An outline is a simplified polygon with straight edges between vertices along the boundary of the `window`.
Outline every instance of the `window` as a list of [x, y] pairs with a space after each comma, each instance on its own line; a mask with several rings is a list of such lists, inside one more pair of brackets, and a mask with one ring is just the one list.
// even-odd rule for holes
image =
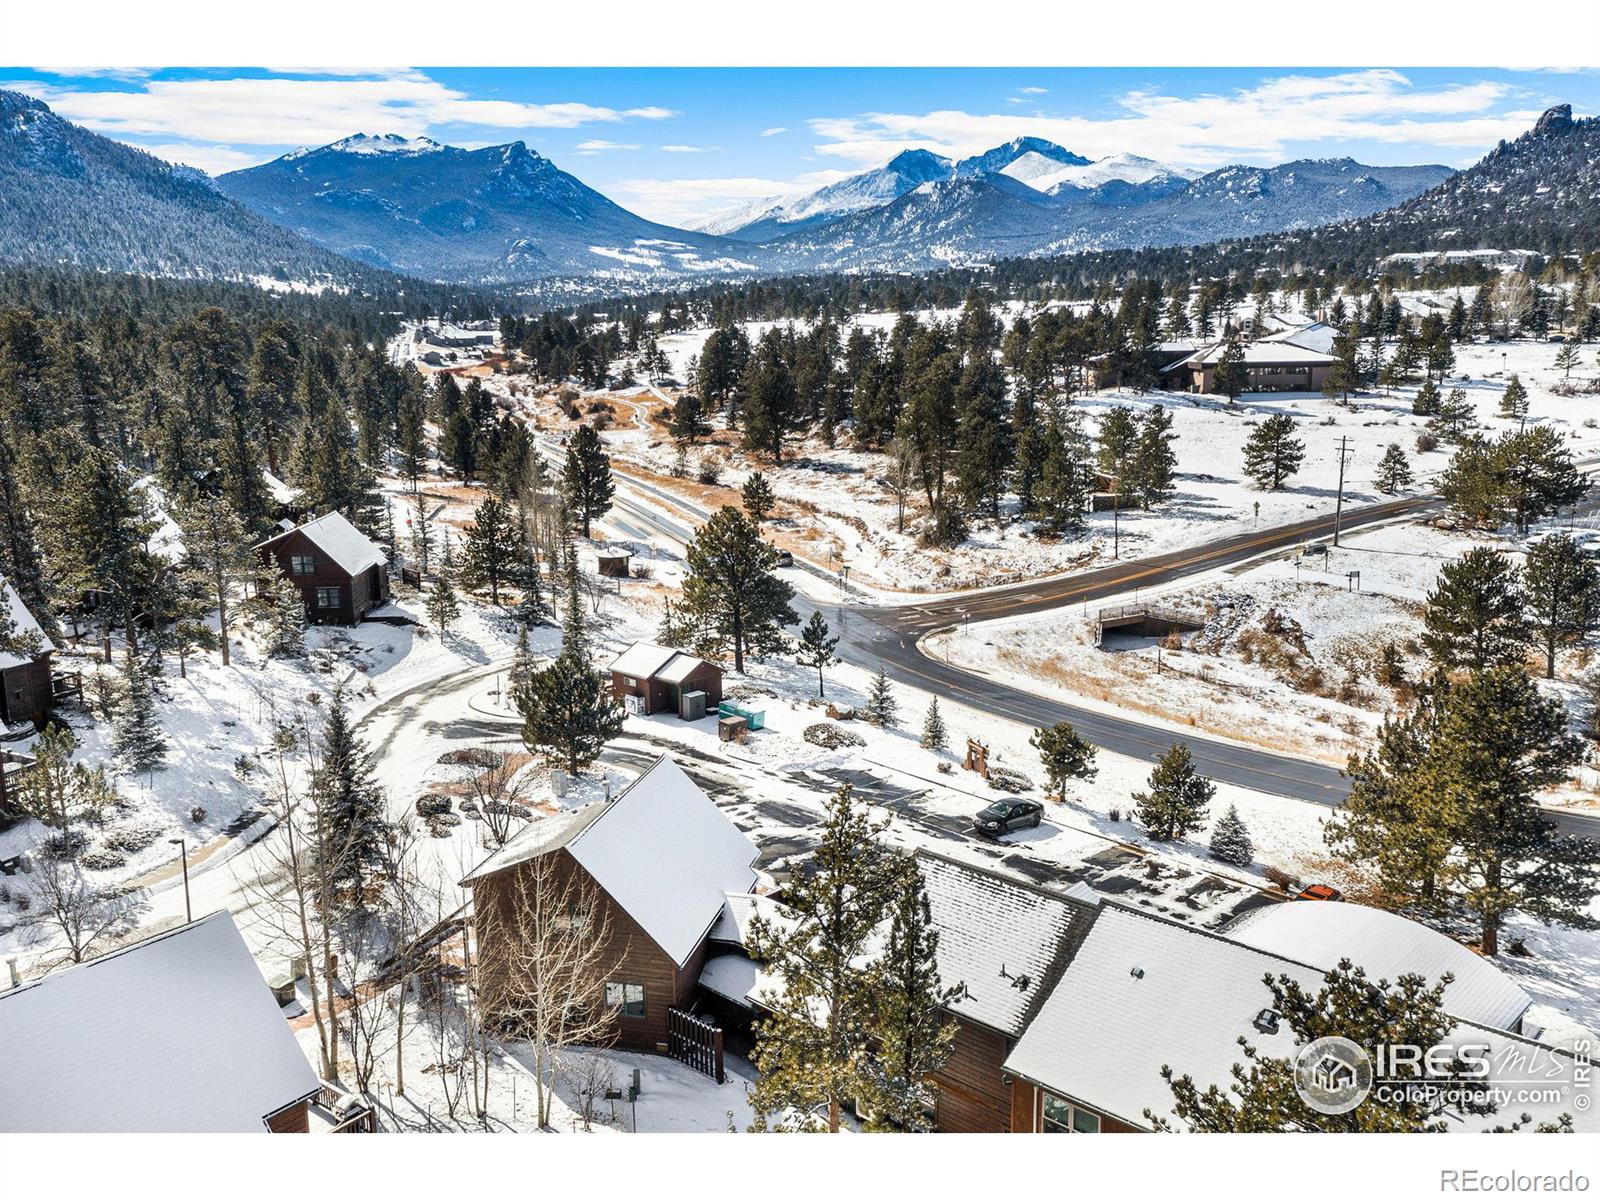
[[619, 1009], [619, 1015], [625, 1017], [642, 1017], [646, 1015], [644, 985], [633, 983], [620, 983], [608, 982], [605, 986], [605, 996], [607, 1007]]
[[309, 575], [313, 573], [315, 568], [314, 556], [308, 555], [291, 555], [290, 561], [291, 575]]
[[316, 606], [323, 609], [338, 608], [341, 604], [340, 589], [336, 587], [318, 587], [316, 591]]
[[1100, 1133], [1100, 1117], [1096, 1114], [1080, 1109], [1059, 1097], [1046, 1093], [1043, 1097], [1042, 1131], [1049, 1133]]

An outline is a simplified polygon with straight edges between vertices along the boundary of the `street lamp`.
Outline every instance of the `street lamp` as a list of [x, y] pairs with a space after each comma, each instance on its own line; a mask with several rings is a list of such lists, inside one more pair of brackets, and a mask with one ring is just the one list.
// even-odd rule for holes
[[192, 909], [187, 864], [186, 843], [184, 837], [168, 838], [168, 843], [179, 847], [183, 874], [186, 918], [186, 923], [192, 923]]

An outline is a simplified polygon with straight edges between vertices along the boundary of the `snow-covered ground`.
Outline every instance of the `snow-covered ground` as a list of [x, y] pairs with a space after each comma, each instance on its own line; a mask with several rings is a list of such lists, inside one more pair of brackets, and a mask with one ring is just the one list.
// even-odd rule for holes
[[[652, 397], [646, 388], [607, 397], [615, 419], [603, 435], [617, 468], [704, 506], [738, 502], [738, 488], [754, 469], [767, 474], [780, 501], [770, 533], [778, 544], [832, 572], [848, 565], [851, 583], [888, 592], [958, 591], [1065, 572], [1110, 560], [1156, 554], [1259, 528], [1332, 513], [1337, 496], [1341, 438], [1350, 450], [1343, 487], [1347, 506], [1382, 500], [1372, 480], [1386, 446], [1398, 442], [1411, 461], [1415, 489], [1424, 490], [1450, 459], [1450, 446], [1419, 453], [1415, 442], [1428, 420], [1410, 413], [1415, 386], [1340, 402], [1315, 394], [1249, 394], [1230, 406], [1224, 398], [1172, 392], [1101, 391], [1073, 401], [1091, 431], [1114, 404], [1140, 411], [1162, 404], [1172, 413], [1179, 473], [1175, 496], [1156, 510], [1092, 513], [1087, 533], [1070, 537], [1035, 536], [1029, 521], [976, 522], [961, 546], [931, 551], [916, 544], [920, 496], [908, 508], [906, 533], [898, 532], [897, 502], [884, 484], [885, 458], [845, 447], [829, 448], [814, 438], [795, 442], [784, 465], [776, 468], [739, 450], [736, 435], [720, 428], [688, 456], [689, 478], [673, 478], [679, 453], [664, 424], [670, 389]], [[1556, 345], [1528, 341], [1459, 346], [1448, 387], [1466, 390], [1486, 431], [1495, 432], [1515, 424], [1497, 413], [1507, 376], [1516, 372], [1530, 392], [1530, 418], [1567, 432], [1580, 457], [1600, 452], [1592, 396], [1561, 396], [1554, 389], [1563, 376], [1553, 368]], [[1292, 416], [1306, 451], [1302, 467], [1282, 491], [1256, 492], [1243, 473], [1243, 445], [1258, 421], [1274, 413]], [[668, 334], [660, 340], [678, 378], [709, 330]], [[550, 404], [525, 402], [542, 424], [563, 428]], [[706, 459], [722, 465], [716, 487], [694, 478]], [[1584, 346], [1578, 379], [1591, 375], [1596, 346]], [[753, 340], [775, 323], [754, 321], [746, 326]], [[868, 314], [859, 323], [892, 322], [893, 314]]]

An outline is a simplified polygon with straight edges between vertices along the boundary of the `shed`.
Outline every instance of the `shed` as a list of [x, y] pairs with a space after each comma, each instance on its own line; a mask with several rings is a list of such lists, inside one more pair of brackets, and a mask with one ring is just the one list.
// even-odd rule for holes
[[713, 709], [721, 702], [723, 673], [720, 666], [673, 648], [646, 642], [636, 642], [621, 653], [610, 666], [613, 697], [639, 715], [646, 716], [665, 711], [683, 713], [682, 698], [687, 693], [704, 692], [706, 708]]
[[599, 552], [597, 556], [597, 571], [602, 577], [621, 578], [629, 578], [630, 572], [631, 552], [623, 549], [607, 549]]

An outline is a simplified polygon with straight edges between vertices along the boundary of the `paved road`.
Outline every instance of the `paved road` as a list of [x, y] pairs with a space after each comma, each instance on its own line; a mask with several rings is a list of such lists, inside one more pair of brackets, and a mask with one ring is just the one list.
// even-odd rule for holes
[[[1212, 779], [1266, 793], [1331, 806], [1341, 803], [1350, 788], [1341, 771], [1329, 765], [1198, 735], [1186, 735], [1142, 721], [1045, 698], [966, 671], [925, 654], [917, 644], [924, 634], [972, 619], [984, 620], [1033, 613], [1153, 587], [1331, 536], [1334, 516], [1327, 514], [1292, 524], [1243, 533], [1197, 547], [1133, 560], [1069, 576], [1017, 584], [972, 594], [930, 597], [926, 603], [900, 606], [817, 604], [798, 596], [795, 605], [803, 621], [819, 609], [839, 639], [842, 659], [870, 669], [881, 664], [890, 678], [1035, 727], [1068, 720], [1089, 741], [1111, 751], [1153, 763], [1176, 739], [1187, 743], [1201, 773]], [[702, 511], [658, 486], [619, 476], [618, 502], [627, 525], [652, 529], [682, 543], [692, 534], [686, 524], [626, 495], [633, 488], [677, 510], [692, 524]], [[1419, 495], [1346, 510], [1340, 521], [1342, 531], [1420, 513], [1438, 503], [1436, 497]], [[1560, 830], [1600, 838], [1600, 814], [1551, 812]]]

